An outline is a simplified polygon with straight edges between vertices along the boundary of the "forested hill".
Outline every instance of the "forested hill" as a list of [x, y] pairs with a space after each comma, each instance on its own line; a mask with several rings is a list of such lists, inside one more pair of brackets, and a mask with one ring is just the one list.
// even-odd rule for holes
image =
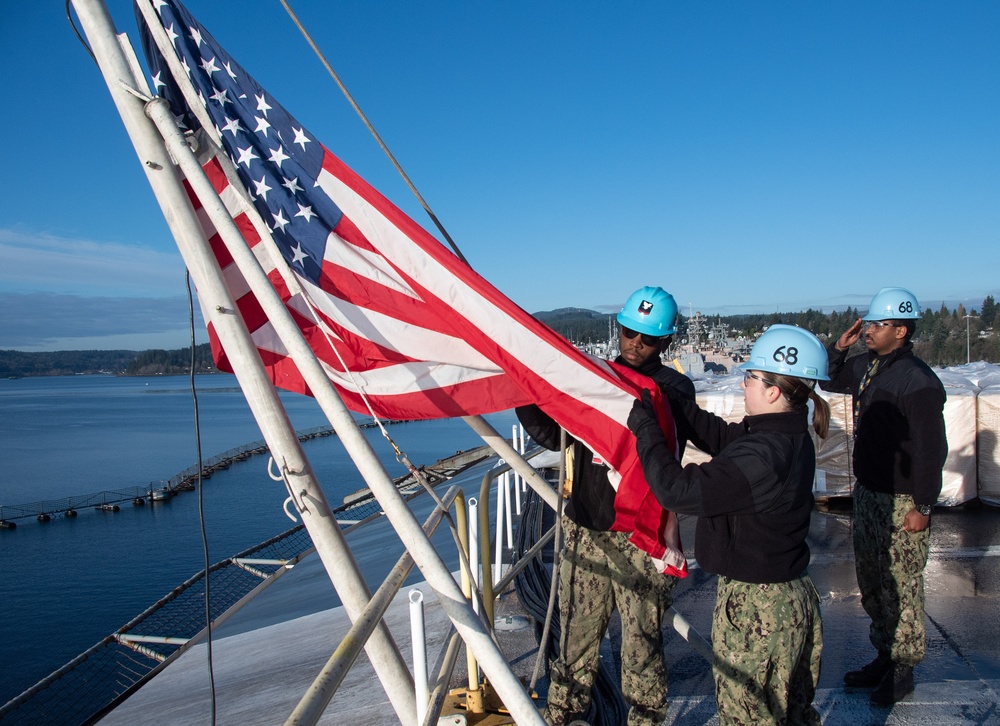
[[[175, 350], [150, 350], [141, 352], [124, 350], [105, 351], [101, 350], [37, 352], [24, 352], [12, 350], [0, 350], [0, 377], [51, 376], [93, 374], [128, 375], [177, 375], [190, 373], [191, 348]], [[196, 347], [196, 372], [201, 373], [217, 372], [214, 366], [209, 345], [203, 344]]]
[[[961, 304], [952, 310], [943, 304], [937, 309], [924, 309], [918, 321], [913, 341], [915, 353], [932, 366], [942, 367], [966, 363], [966, 360], [1000, 363], [1000, 334], [993, 331], [997, 315], [997, 306], [993, 296], [989, 295], [984, 299], [981, 309], [968, 310]], [[728, 324], [731, 337], [742, 335], [752, 339], [768, 326], [778, 323], [795, 325], [814, 332], [825, 343], [844, 332], [863, 313], [854, 307], [843, 310], [828, 312], [817, 310], [707, 317], [708, 324]], [[572, 307], [550, 311], [533, 313], [535, 317], [578, 345], [608, 340], [609, 321], [615, 316]], [[687, 329], [687, 317], [680, 315], [677, 322], [678, 337], [683, 337]]]
[[[190, 347], [178, 350], [116, 351], [64, 351], [31, 353], [0, 349], [0, 377], [46, 376], [84, 374], [139, 375], [186, 375], [190, 368]], [[992, 330], [998, 310], [991, 294], [986, 297], [980, 310], [967, 311], [962, 304], [952, 310], [943, 305], [937, 310], [924, 310], [918, 323], [914, 342], [915, 352], [929, 364], [940, 367], [965, 363], [966, 359], [1000, 363], [1000, 336]], [[826, 342], [845, 331], [860, 315], [857, 309], [850, 308], [841, 311], [827, 312], [812, 310], [789, 313], [750, 314], [737, 316], [709, 317], [707, 322], [728, 324], [732, 335], [743, 335], [752, 339], [767, 326], [777, 323], [793, 324], [811, 331]], [[614, 332], [613, 315], [578, 308], [563, 308], [551, 311], [533, 313], [536, 318], [576, 344], [604, 341]], [[196, 373], [216, 372], [208, 343], [196, 347]], [[688, 321], [682, 314], [677, 322], [678, 334], [684, 336]]]

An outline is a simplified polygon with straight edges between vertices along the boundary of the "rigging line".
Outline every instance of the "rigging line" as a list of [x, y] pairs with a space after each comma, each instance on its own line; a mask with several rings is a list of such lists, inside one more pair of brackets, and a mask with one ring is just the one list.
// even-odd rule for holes
[[[242, 190], [236, 196], [242, 210], [252, 222], [267, 250], [272, 262], [280, 271], [281, 276], [292, 293], [300, 298], [309, 312], [312, 321], [321, 332], [326, 343], [335, 354], [343, 372], [355, 388], [384, 437], [392, 446], [398, 458], [400, 451], [373, 408], [361, 382], [354, 376], [341, 355], [310, 296], [290, 269], [281, 254], [276, 249], [271, 230], [264, 222], [259, 213]], [[222, 150], [217, 140], [210, 137], [206, 140], [214, 149], [213, 154], [229, 179], [233, 189], [243, 190], [231, 160]]]
[[443, 504], [439, 497], [430, 490], [428, 485], [422, 478], [410, 462], [408, 457], [398, 446], [384, 425], [381, 419], [374, 409], [362, 383], [354, 375], [344, 360], [333, 340], [326, 325], [322, 324], [319, 311], [315, 308], [310, 297], [303, 291], [301, 298], [309, 312], [315, 325], [319, 329], [327, 344], [337, 357], [343, 371], [354, 386], [385, 440], [392, 446], [396, 460], [407, 467], [421, 485], [431, 493], [438, 506], [445, 511], [447, 516], [448, 509]]
[[[563, 496], [566, 484], [567, 472], [566, 460], [567, 434], [566, 430], [560, 427], [560, 456], [558, 480], [558, 487], [559, 495], [555, 512], [555, 531], [553, 541], [553, 566], [551, 575], [548, 605], [533, 672], [529, 684], [530, 691], [534, 692], [548, 648], [548, 642], [552, 626], [552, 622], [558, 590], [559, 572], [559, 558], [561, 551]], [[541, 518], [541, 509], [538, 516]]]
[[65, 8], [67, 20], [71, 26], [79, 41], [93, 61], [97, 64], [96, 58], [88, 44], [81, 33], [73, 19], [70, 9], [71, 0], [65, 0]]
[[292, 20], [355, 111], [368, 129], [430, 218], [461, 261], [470, 266], [468, 261], [410, 179], [390, 150], [330, 64], [320, 49], [291, 8], [286, 0], [279, 0]]
[[204, 604], [206, 624], [206, 651], [210, 691], [210, 725], [215, 726], [217, 715], [213, 657], [213, 638], [210, 595], [211, 566], [204, 512], [203, 462], [200, 429], [200, 418], [195, 376], [197, 358], [196, 351], [196, 332], [190, 272], [185, 269], [185, 280], [189, 311], [189, 319], [191, 350], [190, 365], [190, 386], [192, 397], [198, 470], [198, 480], [197, 484], [199, 523], [205, 564], [204, 589]]
[[[344, 372], [354, 386], [383, 437], [392, 447], [396, 460], [403, 464], [434, 502], [436, 507], [441, 511], [457, 546], [461, 568], [469, 573], [470, 581], [474, 581], [469, 560], [459, 541], [456, 523], [450, 511], [419, 469], [413, 465], [408, 455], [397, 444], [374, 409], [362, 383], [356, 379], [341, 355], [326, 326], [322, 324], [319, 312], [308, 295], [302, 294], [301, 298], [325, 341], [336, 356]], [[485, 612], [481, 596], [477, 594], [480, 604], [480, 612]], [[286, 480], [286, 487], [293, 498], [294, 495]]]

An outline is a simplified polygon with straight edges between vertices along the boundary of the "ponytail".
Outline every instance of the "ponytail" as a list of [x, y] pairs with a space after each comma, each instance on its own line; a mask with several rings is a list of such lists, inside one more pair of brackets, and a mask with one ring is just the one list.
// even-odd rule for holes
[[813, 425], [816, 432], [821, 438], [825, 438], [828, 432], [831, 415], [828, 403], [815, 390], [815, 381], [787, 375], [774, 374], [769, 372], [761, 372], [764, 379], [771, 385], [778, 387], [784, 397], [793, 410], [806, 407], [808, 401], [812, 399], [814, 406]]
[[831, 415], [829, 404], [826, 400], [813, 390], [809, 396], [814, 405], [813, 422], [814, 429], [821, 439], [827, 437]]

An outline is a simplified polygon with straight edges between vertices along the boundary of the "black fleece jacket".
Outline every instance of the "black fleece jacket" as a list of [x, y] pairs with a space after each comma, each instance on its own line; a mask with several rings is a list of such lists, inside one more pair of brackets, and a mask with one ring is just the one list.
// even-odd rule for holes
[[636, 434], [638, 452], [648, 484], [662, 506], [678, 513], [697, 515], [695, 554], [700, 566], [709, 572], [750, 583], [787, 582], [803, 574], [811, 557], [806, 541], [813, 502], [812, 487], [815, 468], [815, 450], [809, 433], [806, 410], [745, 417], [741, 423], [730, 423], [692, 403], [684, 402], [679, 405], [685, 421], [697, 435], [713, 458], [707, 463], [682, 466], [669, 449], [651, 413], [637, 405], [629, 419], [629, 426]]
[[[575, 469], [573, 486], [564, 510], [567, 517], [577, 524], [595, 531], [609, 531], [614, 522], [615, 518], [614, 502], [615, 491], [608, 479], [608, 469], [606, 465], [593, 463], [593, 451], [571, 436], [567, 436], [568, 445], [572, 445]], [[693, 382], [683, 374], [662, 364], [658, 357], [654, 356], [637, 370], [655, 381], [663, 393], [677, 399], [695, 401], [695, 390]], [[560, 426], [537, 406], [532, 404], [514, 409], [517, 417], [535, 442], [549, 450], [559, 450], [560, 438]], [[685, 442], [678, 431], [680, 449], [682, 454]], [[620, 356], [615, 362], [628, 365]]]
[[[915, 505], [933, 505], [939, 497], [942, 485], [942, 470], [948, 451], [943, 413], [946, 394], [943, 385], [927, 364], [913, 354], [910, 343], [881, 357], [875, 376], [860, 397], [860, 406], [854, 437], [853, 469], [859, 483], [872, 491], [912, 495]], [[828, 349], [830, 381], [820, 384], [824, 390], [852, 394], [852, 401], [858, 399], [858, 387], [875, 355], [870, 351], [847, 359], [847, 351], [838, 351], [832, 344]]]

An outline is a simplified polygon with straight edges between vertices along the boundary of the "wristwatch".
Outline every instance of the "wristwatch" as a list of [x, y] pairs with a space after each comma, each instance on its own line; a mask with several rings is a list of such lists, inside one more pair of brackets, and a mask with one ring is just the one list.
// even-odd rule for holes
[[917, 511], [923, 516], [931, 516], [932, 506], [924, 504], [925, 505], [916, 505]]

